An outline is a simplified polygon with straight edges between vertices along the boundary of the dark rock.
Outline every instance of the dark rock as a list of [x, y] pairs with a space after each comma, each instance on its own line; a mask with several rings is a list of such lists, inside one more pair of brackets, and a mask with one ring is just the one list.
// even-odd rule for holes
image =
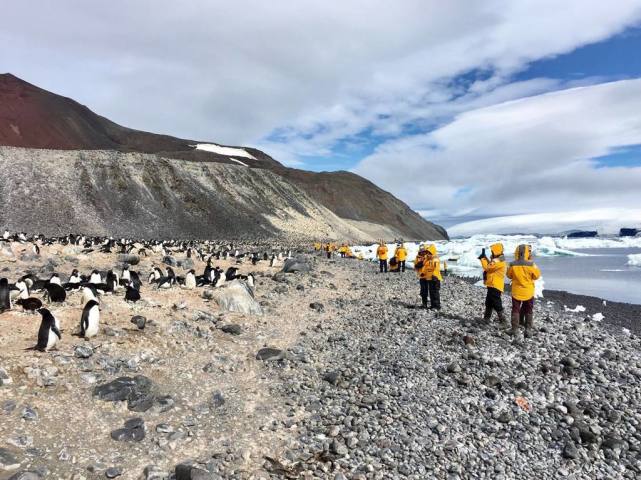
[[210, 401], [210, 405], [214, 407], [220, 407], [225, 404], [225, 399], [221, 391], [217, 391], [213, 393]]
[[192, 465], [180, 464], [175, 466], [175, 480], [215, 480], [219, 477], [205, 470], [196, 467]]
[[20, 467], [20, 462], [13, 453], [5, 448], [0, 447], [0, 470], [13, 470]]
[[141, 442], [145, 437], [145, 433], [144, 422], [142, 418], [133, 418], [125, 421], [124, 427], [111, 432], [111, 438], [117, 441], [124, 441]]
[[8, 480], [40, 480], [44, 478], [44, 477], [37, 472], [33, 471], [24, 471], [22, 472], [18, 472], [11, 476]]
[[165, 256], [162, 261], [166, 265], [174, 267], [178, 265], [178, 263], [174, 257], [172, 256]]
[[118, 467], [109, 467], [105, 472], [105, 477], [110, 479], [115, 478], [121, 476], [123, 472], [122, 468]]
[[240, 325], [236, 324], [227, 324], [220, 327], [220, 330], [226, 333], [233, 335], [240, 335], [242, 331]]
[[564, 447], [562, 452], [563, 458], [570, 459], [576, 459], [579, 457], [579, 453], [577, 448], [576, 447], [573, 442], [568, 442]]
[[283, 267], [282, 272], [287, 273], [304, 272], [308, 272], [311, 270], [311, 266], [308, 261], [302, 258], [294, 258], [286, 260]]
[[130, 322], [135, 325], [139, 330], [143, 330], [145, 328], [147, 320], [146, 317], [140, 315], [136, 315], [131, 318]]
[[171, 410], [175, 405], [175, 400], [169, 395], [160, 396], [155, 398], [155, 402], [154, 407], [155, 410], [161, 413]]
[[129, 410], [139, 412], [143, 412], [149, 409], [153, 405], [155, 398], [152, 392], [153, 384], [149, 378], [142, 376], [134, 377], [119, 377], [112, 381], [94, 388], [93, 393], [98, 399], [106, 401], [127, 401]]
[[29, 421], [33, 421], [38, 420], [38, 414], [32, 407], [28, 406], [27, 406], [23, 409], [21, 417], [26, 420]]
[[336, 371], [331, 372], [324, 373], [323, 380], [333, 385], [336, 385], [340, 379], [340, 372]]
[[79, 345], [77, 345], [74, 349], [74, 355], [75, 357], [84, 359], [89, 358], [93, 355], [93, 348], [89, 346]]
[[186, 258], [178, 262], [178, 266], [186, 270], [193, 269], [195, 266], [194, 261], [190, 258]]
[[266, 347], [259, 350], [256, 356], [256, 359], [266, 361], [274, 361], [281, 360], [285, 358], [285, 352], [279, 349], [268, 347]]
[[119, 254], [117, 258], [118, 262], [134, 266], [139, 264], [140, 260], [140, 257], [136, 255], [128, 254]]
[[314, 302], [310, 304], [310, 308], [320, 313], [324, 312], [324, 306], [322, 303], [318, 302]]

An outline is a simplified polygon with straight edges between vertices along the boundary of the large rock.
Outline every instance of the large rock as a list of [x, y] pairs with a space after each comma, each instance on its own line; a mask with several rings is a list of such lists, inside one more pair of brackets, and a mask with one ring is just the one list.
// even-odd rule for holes
[[304, 272], [308, 272], [311, 270], [311, 266], [307, 260], [303, 258], [292, 258], [286, 260], [283, 267], [282, 272], [287, 273]]
[[12, 452], [4, 448], [0, 447], [0, 470], [14, 470], [20, 467], [20, 462], [15, 456]]
[[153, 405], [156, 397], [153, 391], [153, 384], [151, 380], [143, 376], [138, 376], [134, 377], [120, 377], [110, 382], [95, 387], [93, 391], [93, 395], [101, 400], [114, 402], [119, 401], [127, 401], [129, 410], [139, 412], [143, 412], [149, 410]]
[[134, 266], [139, 264], [140, 260], [139, 256], [130, 254], [119, 254], [118, 257], [118, 262]]
[[213, 291], [212, 297], [222, 309], [230, 312], [234, 312], [248, 314], [262, 315], [263, 311], [259, 303], [255, 300], [246, 284], [238, 280], [233, 280], [222, 287]]

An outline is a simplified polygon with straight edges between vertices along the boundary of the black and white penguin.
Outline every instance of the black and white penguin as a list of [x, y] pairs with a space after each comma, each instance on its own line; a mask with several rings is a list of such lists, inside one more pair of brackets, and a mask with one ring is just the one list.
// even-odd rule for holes
[[134, 289], [140, 291], [142, 286], [142, 283], [138, 274], [136, 271], [130, 271], [131, 281], [132, 282], [130, 282]]
[[38, 333], [38, 338], [37, 345], [32, 348], [44, 352], [48, 351], [54, 347], [61, 338], [61, 334], [57, 320], [49, 310], [45, 308], [41, 308], [37, 311], [41, 314], [42, 318]]
[[189, 289], [193, 289], [196, 288], [196, 281], [195, 270], [191, 269], [186, 275], [185, 280], [185, 285], [184, 283], [185, 288]]
[[138, 289], [137, 291], [131, 284], [126, 287], [125, 300], [125, 301], [130, 302], [134, 302], [134, 303], [141, 299], [140, 293]]
[[53, 273], [49, 280], [50, 285], [51, 284], [55, 284], [61, 286], [61, 281], [59, 276], [57, 273]]
[[116, 291], [119, 284], [117, 275], [111, 270], [110, 269], [107, 273], [106, 278], [107, 292], [114, 292]]
[[97, 270], [93, 270], [90, 276], [89, 283], [96, 284], [102, 284], [102, 278], [100, 274]]
[[234, 267], [229, 267], [225, 273], [225, 279], [226, 281], [230, 281], [236, 278], [236, 274], [238, 270], [238, 268]]
[[66, 292], [64, 288], [57, 284], [53, 283], [47, 283], [45, 287], [46, 292], [44, 297], [49, 300], [47, 301], [61, 303], [65, 301], [66, 297]]
[[21, 305], [24, 311], [33, 313], [42, 307], [44, 305], [40, 299], [33, 297], [28, 297], [26, 298], [17, 298], [16, 305]]
[[129, 265], [124, 265], [121, 275], [121, 284], [125, 285], [129, 282], [131, 281], [131, 276], [129, 268]]
[[214, 270], [215, 277], [213, 281], [211, 282], [214, 287], [217, 288], [221, 287], [226, 281], [226, 277], [223, 271], [223, 270], [218, 267], [217, 266]]
[[95, 301], [98, 302], [98, 296], [97, 291], [93, 285], [92, 284], [88, 284], [82, 288], [82, 301], [86, 304], [91, 301]]
[[33, 253], [36, 255], [40, 255], [40, 249], [38, 245], [34, 243], [33, 246]]
[[11, 302], [10, 289], [8, 281], [6, 278], [0, 278], [0, 314], [11, 309]]
[[99, 330], [100, 311], [98, 302], [94, 300], [90, 300], [84, 307], [82, 312], [80, 324], [80, 336], [88, 339], [97, 335]]

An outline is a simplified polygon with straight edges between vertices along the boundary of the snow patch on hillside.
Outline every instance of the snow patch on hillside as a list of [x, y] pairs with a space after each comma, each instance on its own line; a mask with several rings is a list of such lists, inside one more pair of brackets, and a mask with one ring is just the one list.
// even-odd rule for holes
[[[196, 149], [231, 157], [242, 157], [257, 160], [257, 159], [245, 150], [241, 148], [227, 147], [214, 144], [197, 144], [195, 147]], [[238, 160], [237, 162], [246, 166], [248, 166]]]

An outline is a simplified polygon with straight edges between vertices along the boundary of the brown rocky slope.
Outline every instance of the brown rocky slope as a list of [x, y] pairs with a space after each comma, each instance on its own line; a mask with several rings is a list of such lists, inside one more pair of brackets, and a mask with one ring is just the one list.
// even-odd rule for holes
[[[185, 161], [237, 165], [239, 159], [250, 169], [259, 169], [265, 173], [244, 173], [267, 178], [268, 172], [274, 174], [294, 189], [304, 192], [309, 199], [330, 212], [354, 231], [348, 236], [344, 228], [328, 229], [328, 238], [371, 240], [378, 238], [433, 239], [447, 238], [447, 233], [443, 228], [425, 220], [401, 201], [360, 176], [347, 172], [310, 172], [287, 168], [263, 152], [252, 148], [244, 149], [254, 158], [228, 156], [194, 149], [196, 143], [208, 143], [139, 131], [123, 127], [97, 114], [71, 99], [54, 94], [30, 84], [10, 74], [0, 75], [0, 145], [44, 150], [55, 157], [54, 150], [92, 150], [154, 154], [159, 165], [170, 165], [165, 158]], [[261, 207], [256, 211], [226, 200], [220, 195], [207, 199], [202, 192], [193, 194], [202, 204], [209, 203], [206, 216], [191, 215], [188, 207], [182, 219], [185, 223], [178, 233], [233, 236], [239, 231], [248, 232], [245, 221], [255, 227], [265, 213]], [[153, 175], [148, 175], [143, 181], [142, 190], [130, 191], [122, 208], [123, 219], [143, 213], [125, 209], [147, 200], [143, 193], [155, 195]], [[95, 184], [98, 205], [101, 197], [111, 204], [110, 192], [106, 186], [120, 181], [109, 173], [110, 169], [101, 164], [100, 182]], [[48, 217], [41, 217], [40, 231], [82, 228], [84, 223], [73, 223], [68, 216], [56, 224], [46, 223]], [[91, 155], [85, 153], [75, 157], [74, 166], [91, 177], [94, 166]], [[2, 220], [7, 225], [26, 230], [34, 224], [11, 221], [16, 210], [9, 209]], [[116, 234], [112, 228], [115, 218], [105, 217], [99, 232]], [[11, 187], [6, 177], [3, 182], [3, 195], [1, 199], [6, 206]], [[280, 229], [269, 225], [258, 230], [268, 236], [276, 236]], [[104, 153], [100, 154], [101, 162], [118, 159], [121, 155]], [[149, 233], [153, 215], [138, 220]], [[118, 213], [109, 207], [95, 213], [106, 216]], [[273, 199], [274, 205], [289, 208], [288, 200]], [[35, 170], [25, 171], [23, 181], [31, 184], [29, 175], [35, 175]], [[47, 197], [39, 196], [40, 205], [51, 203]], [[158, 197], [153, 201], [162, 206], [166, 199]], [[90, 193], [77, 191], [81, 200]], [[242, 222], [234, 214], [241, 208]], [[263, 202], [257, 200], [253, 206], [262, 206]], [[167, 212], [156, 212], [166, 219]], [[117, 175], [118, 169], [114, 164], [113, 173]], [[191, 227], [195, 217], [200, 221]], [[333, 216], [327, 223], [335, 223]], [[189, 197], [188, 190], [182, 193]], [[146, 162], [153, 162], [148, 156]], [[57, 185], [51, 184], [52, 191]]]

